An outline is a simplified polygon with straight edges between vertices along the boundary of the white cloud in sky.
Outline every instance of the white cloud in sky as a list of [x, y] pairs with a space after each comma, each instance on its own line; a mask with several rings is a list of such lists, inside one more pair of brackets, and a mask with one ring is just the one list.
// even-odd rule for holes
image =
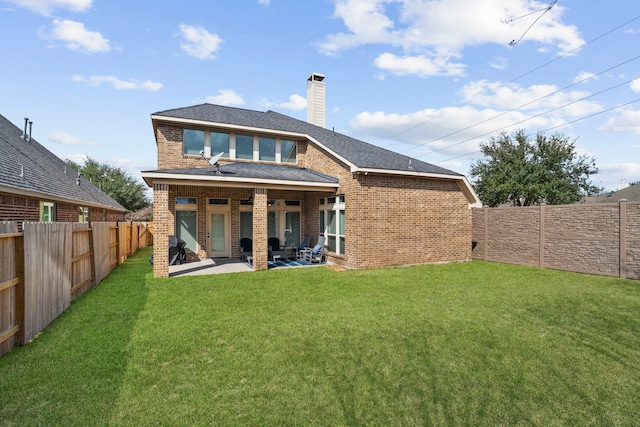
[[95, 142], [91, 141], [85, 141], [74, 135], [59, 131], [56, 131], [49, 134], [48, 139], [52, 142], [63, 145], [95, 145]]
[[41, 30], [40, 35], [43, 39], [63, 42], [69, 49], [88, 54], [107, 52], [111, 50], [109, 40], [105, 38], [98, 32], [88, 30], [83, 23], [75, 21], [54, 19], [53, 26], [49, 32]]
[[598, 130], [602, 132], [614, 132], [618, 133], [623, 132], [631, 132], [637, 135], [640, 135], [640, 110], [628, 110], [622, 112], [618, 115], [609, 119], [606, 124], [602, 125]]
[[87, 84], [94, 87], [100, 86], [104, 83], [109, 84], [115, 89], [120, 90], [133, 90], [156, 91], [160, 90], [163, 86], [161, 83], [155, 82], [149, 80], [145, 81], [131, 80], [128, 81], [122, 80], [114, 76], [108, 75], [101, 76], [97, 75], [86, 77], [79, 75], [73, 75], [70, 79], [74, 82]]
[[633, 80], [630, 85], [631, 89], [635, 92], [640, 92], [640, 78], [636, 78], [638, 79]]
[[[472, 0], [335, 0], [334, 18], [341, 19], [346, 27], [347, 31], [327, 35], [319, 45], [320, 51], [328, 55], [336, 55], [343, 51], [370, 44], [383, 44], [390, 50], [379, 55], [375, 62], [377, 66], [393, 74], [426, 77], [434, 75], [459, 75], [464, 66], [460, 61], [464, 48], [482, 44], [495, 44], [507, 46], [511, 40], [516, 40], [526, 33], [520, 43], [534, 42], [555, 47], [559, 53], [565, 53], [577, 48], [584, 43], [576, 27], [562, 23], [561, 19], [564, 8], [558, 4], [550, 10], [531, 29], [527, 30], [538, 15], [534, 12], [546, 7], [549, 3], [527, 0], [495, 0], [491, 2]], [[528, 19], [518, 19], [508, 24], [500, 23], [508, 18], [521, 17], [530, 14]]]
[[580, 71], [576, 76], [573, 81], [573, 83], [577, 83], [579, 82], [584, 83], [588, 83], [591, 79], [591, 81], [596, 80], [599, 78], [593, 73], [585, 71]]
[[226, 106], [235, 105], [237, 106], [244, 105], [245, 102], [242, 96], [236, 93], [232, 90], [226, 89], [218, 90], [218, 94], [213, 96], [209, 96], [205, 99], [207, 103], [217, 104]]
[[190, 56], [199, 59], [215, 59], [215, 55], [220, 48], [224, 40], [220, 38], [217, 34], [212, 34], [204, 28], [185, 24], [180, 24], [180, 33], [183, 41], [180, 45], [181, 49]]
[[279, 107], [284, 108], [289, 110], [298, 111], [306, 109], [307, 105], [307, 101], [306, 98], [296, 94], [292, 94], [287, 102], [284, 102], [276, 104]]
[[65, 9], [74, 12], [85, 12], [92, 6], [93, 0], [6, 0], [18, 6], [23, 7], [41, 15], [48, 16], [56, 9]]
[[495, 69], [502, 70], [506, 69], [508, 66], [508, 59], [503, 57], [499, 57], [489, 64], [490, 66], [491, 67]]
[[491, 82], [486, 80], [479, 80], [465, 85], [461, 91], [465, 103], [499, 109], [503, 110], [518, 109], [531, 114], [539, 114], [553, 110], [554, 116], [562, 115], [570, 117], [576, 117], [602, 110], [601, 104], [587, 100], [579, 101], [591, 94], [585, 91], [560, 91], [556, 85], [535, 85], [524, 87], [514, 83]]
[[258, 4], [264, 5], [267, 6], [270, 4], [270, 0], [258, 0]]

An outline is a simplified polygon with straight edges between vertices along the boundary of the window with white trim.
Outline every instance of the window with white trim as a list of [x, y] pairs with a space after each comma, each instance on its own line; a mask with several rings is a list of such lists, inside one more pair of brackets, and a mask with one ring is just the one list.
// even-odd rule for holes
[[329, 251], [341, 255], [345, 255], [345, 196], [341, 195], [334, 197], [329, 197], [325, 199], [320, 199], [320, 210], [319, 214], [320, 226], [320, 234], [324, 235], [326, 239], [326, 244]]
[[55, 204], [52, 202], [40, 202], [40, 222], [55, 222]]
[[85, 223], [89, 222], [89, 208], [87, 207], [79, 207], [78, 210], [78, 222], [81, 223]]

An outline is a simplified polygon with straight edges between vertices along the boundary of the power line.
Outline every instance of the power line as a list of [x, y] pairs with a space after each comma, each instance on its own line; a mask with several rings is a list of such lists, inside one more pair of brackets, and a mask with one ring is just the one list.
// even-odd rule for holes
[[523, 38], [530, 29], [548, 12], [553, 8], [558, 1], [559, 0], [553, 0], [552, 2], [543, 12], [525, 31], [517, 41], [513, 40], [508, 44], [513, 47], [523, 39]]
[[419, 147], [429, 145], [434, 142], [444, 139], [487, 122], [505, 115], [532, 104], [554, 95], [572, 87], [594, 78], [600, 75], [608, 72], [616, 68], [620, 67], [640, 58], [640, 54], [634, 57], [580, 80], [569, 85], [533, 100], [520, 105], [509, 110], [505, 111], [483, 120], [445, 135], [411, 147], [404, 152], [409, 151]]
[[[617, 109], [622, 108], [640, 101], [640, 97], [636, 99], [616, 106], [570, 121], [536, 132], [537, 133], [543, 133], [571, 124], [603, 114]], [[452, 160], [467, 156], [482, 151], [479, 149], [457, 156], [445, 159], [437, 162], [433, 162], [432, 164], [440, 164]], [[527, 137], [534, 135], [535, 134], [528, 134]]]
[[544, 112], [531, 116], [527, 118], [495, 130], [452, 144], [446, 146], [420, 155], [419, 157], [425, 156], [437, 152], [486, 136], [526, 122], [535, 118], [540, 117], [561, 109], [601, 94], [630, 83], [640, 77], [636, 77], [608, 88], [571, 102]]
[[[563, 54], [552, 59], [518, 76], [507, 82], [508, 83], [512, 83], [517, 81], [567, 56], [600, 39], [605, 37], [639, 19], [640, 19], [640, 15], [639, 15], [619, 25], [592, 39], [573, 49], [568, 51]], [[395, 134], [390, 136], [389, 138], [394, 138], [430, 122], [436, 119], [438, 117], [433, 117], [428, 120], [421, 122]], [[479, 97], [476, 97], [462, 105], [462, 107], [471, 105], [474, 100]], [[416, 146], [400, 152], [404, 153], [418, 147]], [[425, 144], [420, 144], [417, 146], [424, 145]]]

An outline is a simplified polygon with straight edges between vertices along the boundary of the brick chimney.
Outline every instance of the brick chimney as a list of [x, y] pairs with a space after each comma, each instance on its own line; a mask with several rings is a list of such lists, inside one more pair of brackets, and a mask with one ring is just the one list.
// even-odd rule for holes
[[325, 77], [324, 75], [318, 73], [314, 73], [307, 79], [307, 122], [323, 128], [326, 128], [326, 86], [323, 81]]

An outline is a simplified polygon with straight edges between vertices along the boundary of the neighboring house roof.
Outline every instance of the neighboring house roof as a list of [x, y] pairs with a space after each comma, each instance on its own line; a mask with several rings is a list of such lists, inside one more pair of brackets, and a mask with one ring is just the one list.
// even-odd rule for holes
[[636, 184], [625, 188], [609, 194], [602, 195], [585, 198], [585, 202], [590, 203], [615, 203], [619, 202], [623, 199], [626, 199], [628, 201], [640, 201], [640, 184]]
[[32, 138], [25, 140], [22, 130], [0, 114], [0, 151], [2, 158], [0, 165], [0, 191], [25, 196], [103, 208], [119, 211], [126, 212], [124, 207], [83, 177], [79, 177], [80, 185], [77, 184], [77, 172], [66, 165], [66, 163], [45, 148]]
[[210, 104], [201, 104], [193, 106], [161, 111], [151, 115], [155, 127], [157, 121], [164, 121], [212, 126], [218, 125], [227, 128], [235, 128], [239, 130], [270, 131], [280, 134], [307, 138], [348, 165], [351, 172], [368, 172], [394, 174], [412, 176], [424, 176], [443, 179], [455, 179], [463, 182], [463, 189], [473, 204], [479, 204], [479, 200], [465, 176], [459, 173], [388, 150], [378, 146], [273, 111], [264, 112]]

